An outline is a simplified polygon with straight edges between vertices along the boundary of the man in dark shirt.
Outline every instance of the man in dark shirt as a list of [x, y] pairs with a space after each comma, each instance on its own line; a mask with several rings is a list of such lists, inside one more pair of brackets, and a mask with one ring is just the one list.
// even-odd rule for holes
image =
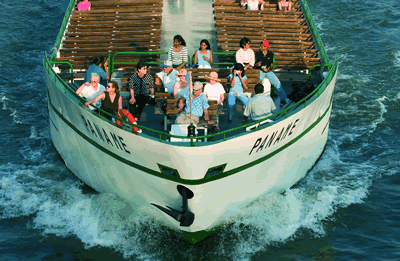
[[283, 88], [281, 83], [277, 77], [272, 70], [272, 68], [274, 61], [274, 53], [269, 50], [269, 42], [266, 40], [262, 40], [260, 47], [260, 51], [256, 53], [255, 58], [256, 62], [254, 68], [260, 69], [260, 78], [264, 83], [264, 78], [267, 77], [271, 84], [275, 87], [278, 94], [281, 100], [281, 106], [283, 106], [290, 102]]
[[139, 61], [137, 65], [137, 72], [131, 76], [129, 81], [130, 97], [129, 103], [130, 107], [130, 111], [133, 116], [139, 120], [144, 107], [147, 103], [149, 94], [154, 95], [154, 80], [151, 75], [147, 71], [147, 66], [145, 62]]

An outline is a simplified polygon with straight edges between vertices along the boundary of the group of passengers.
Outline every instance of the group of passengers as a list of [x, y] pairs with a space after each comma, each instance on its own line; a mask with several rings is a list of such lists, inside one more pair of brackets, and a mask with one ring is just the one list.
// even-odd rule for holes
[[[228, 117], [228, 122], [232, 122], [232, 111], [237, 99], [246, 107], [244, 113], [244, 124], [250, 115], [253, 121], [268, 116], [276, 108], [270, 96], [270, 84], [274, 86], [280, 98], [282, 107], [289, 101], [281, 83], [272, 70], [275, 55], [269, 49], [269, 42], [265, 40], [261, 41], [260, 50], [255, 54], [250, 47], [251, 41], [245, 37], [240, 40], [240, 48], [236, 53], [236, 61], [228, 77], [229, 85], [229, 92], [227, 101]], [[155, 79], [149, 74], [147, 64], [143, 61], [138, 61], [137, 70], [129, 79], [129, 109], [136, 121], [140, 119], [144, 107], [148, 102], [150, 96], [154, 96], [154, 87], [163, 88], [166, 93], [170, 93], [178, 102], [179, 107], [184, 110], [176, 120], [177, 124], [190, 123], [190, 99], [189, 86], [187, 76], [189, 72], [183, 67], [187, 67], [187, 53], [186, 44], [182, 36], [178, 35], [174, 37], [174, 45], [168, 50], [168, 59], [161, 65], [162, 70], [155, 74]], [[75, 92], [88, 100], [87, 106], [93, 103], [105, 111], [115, 116], [118, 111], [122, 109], [122, 100], [117, 82], [111, 81], [107, 84], [99, 84], [111, 78], [107, 68], [108, 62], [101, 56], [97, 56], [86, 72], [84, 84]], [[221, 110], [224, 99], [225, 91], [217, 72], [213, 71], [205, 77], [210, 81], [203, 87], [203, 83], [197, 81], [193, 85], [192, 108], [192, 122], [197, 124], [204, 112], [205, 120], [210, 124], [214, 123], [210, 119], [208, 112], [209, 105], [207, 100], [213, 100], [217, 101], [219, 113]], [[194, 56], [199, 68], [209, 68], [213, 65], [212, 54], [208, 40], [202, 40], [199, 47]], [[247, 92], [247, 79], [245, 72], [252, 69], [260, 69], [260, 78], [263, 84], [257, 84], [255, 90], [256, 94], [252, 99]], [[218, 120], [218, 116], [213, 116], [214, 120]]]
[[[242, 6], [247, 6], [247, 10], [257, 11], [258, 10], [264, 10], [264, 7], [265, 1], [261, 0], [241, 0], [241, 2], [240, 2]], [[278, 2], [278, 6], [280, 11], [291, 11], [292, 3], [290, 0], [282, 0]]]
[[[247, 6], [247, 10], [264, 10], [264, 6], [265, 2], [262, 0], [241, 0], [241, 5], [243, 6]], [[278, 2], [278, 6], [280, 11], [290, 11], [292, 6], [292, 4], [290, 0], [282, 0]], [[77, 7], [79, 11], [82, 11], [91, 10], [91, 3], [87, 0], [82, 0], [82, 1], [78, 3]]]

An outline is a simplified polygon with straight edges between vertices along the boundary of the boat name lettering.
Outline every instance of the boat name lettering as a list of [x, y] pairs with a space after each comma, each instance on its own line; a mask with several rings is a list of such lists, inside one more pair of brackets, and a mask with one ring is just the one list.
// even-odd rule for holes
[[261, 137], [256, 140], [249, 154], [250, 155], [253, 151], [253, 150], [257, 148], [258, 149], [254, 152], [256, 153], [272, 145], [274, 145], [280, 141], [281, 141], [292, 134], [295, 127], [299, 120], [300, 119], [296, 119], [295, 121], [290, 123], [285, 127], [284, 127], [280, 130], [281, 131], [277, 130], [271, 134], [268, 134], [264, 139]]
[[107, 132], [102, 128], [95, 124], [95, 123], [91, 122], [82, 115], [81, 116], [81, 117], [86, 128], [89, 134], [114, 147], [129, 154], [131, 154], [127, 147], [127, 146], [123, 138], [111, 132]]

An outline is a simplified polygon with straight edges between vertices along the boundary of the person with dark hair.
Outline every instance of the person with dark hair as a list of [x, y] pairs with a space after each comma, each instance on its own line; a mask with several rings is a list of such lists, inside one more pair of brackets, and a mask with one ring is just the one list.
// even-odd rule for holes
[[240, 40], [240, 47], [241, 47], [236, 53], [236, 62], [242, 64], [244, 67], [244, 69], [253, 69], [253, 68], [255, 61], [255, 56], [254, 52], [250, 47], [251, 42], [249, 38], [245, 37]]
[[[281, 83], [277, 77], [272, 70], [273, 63], [274, 57], [274, 53], [269, 50], [269, 42], [266, 40], [262, 40], [260, 47], [260, 51], [256, 53], [256, 59], [255, 68], [260, 69], [260, 78], [263, 82], [265, 86], [264, 79], [265, 77], [268, 78], [269, 82], [274, 86], [281, 100], [281, 106], [283, 106], [290, 102], [283, 88]], [[269, 87], [264, 86], [266, 90]]]
[[243, 124], [247, 124], [249, 115], [253, 121], [257, 121], [272, 115], [272, 111], [276, 109], [276, 107], [272, 99], [269, 95], [266, 95], [262, 92], [264, 92], [264, 88], [262, 84], [258, 83], [255, 87], [255, 91], [256, 95], [249, 100], [244, 111], [244, 119]]
[[233, 68], [232, 72], [228, 77], [230, 84], [230, 88], [228, 96], [228, 122], [232, 122], [232, 111], [237, 99], [239, 99], [242, 103], [245, 107], [249, 99], [243, 92], [243, 89], [247, 89], [247, 78], [245, 75], [245, 73], [243, 65], [239, 63], [236, 63]]
[[[114, 81], [110, 81], [107, 86], [106, 88], [106, 92], [102, 92], [96, 97], [85, 103], [86, 106], [90, 106], [89, 105], [100, 100], [102, 100], [102, 104], [101, 109], [106, 112], [114, 116], [115, 116], [118, 111], [118, 110], [122, 109], [122, 98], [119, 92], [119, 88], [118, 83]], [[110, 120], [112, 119], [112, 117], [106, 114], [101, 115]]]
[[194, 60], [194, 64], [198, 65], [198, 68], [203, 69], [201, 68], [206, 68], [211, 69], [211, 67], [213, 64], [213, 56], [211, 51], [210, 44], [207, 39], [203, 39], [200, 43], [200, 48], [195, 53]]
[[258, 10], [258, 6], [261, 5], [260, 10], [264, 10], [264, 3], [266, 3], [262, 0], [241, 0], [241, 5], [243, 6], [247, 5], [247, 10], [252, 10], [256, 11]]
[[185, 66], [188, 62], [188, 53], [185, 40], [183, 39], [181, 35], [175, 35], [173, 39], [173, 46], [170, 47], [168, 51], [168, 58], [167, 60], [172, 62], [173, 69], [174, 68], [175, 68], [179, 71], [181, 69], [185, 67]]
[[99, 56], [94, 57], [92, 61], [92, 64], [87, 68], [84, 80], [84, 82], [89, 82], [91, 77], [92, 73], [97, 73], [100, 77], [100, 83], [105, 86], [106, 84], [106, 80], [110, 79], [109, 78], [108, 67], [108, 61], [105, 61], [103, 56], [99, 54]]
[[137, 72], [130, 77], [129, 81], [130, 99], [129, 98], [130, 111], [133, 116], [139, 120], [142, 113], [143, 109], [147, 102], [149, 94], [154, 96], [154, 81], [152, 76], [148, 73], [148, 69], [147, 64], [143, 61], [139, 61], [137, 65]]

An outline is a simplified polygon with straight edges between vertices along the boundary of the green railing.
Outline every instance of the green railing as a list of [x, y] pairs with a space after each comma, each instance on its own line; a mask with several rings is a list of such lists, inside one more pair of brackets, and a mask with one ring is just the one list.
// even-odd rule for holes
[[75, 0], [70, 0], [70, 2], [67, 8], [67, 10], [65, 14], [64, 19], [61, 26], [55, 45], [52, 50], [51, 61], [55, 61], [57, 52], [60, 46], [63, 35], [69, 20], [69, 18], [73, 9], [75, 4]]
[[[114, 65], [119, 64], [124, 65], [128, 65], [132, 64], [133, 65], [138, 63], [136, 62], [116, 62], [114, 61], [116, 56], [119, 55], [152, 55], [167, 54], [167, 52], [116, 52], [118, 53], [114, 53], [111, 57], [111, 53], [109, 53], [109, 64], [110, 75], [114, 72], [115, 68]], [[235, 55], [235, 53], [233, 52], [216, 52], [212, 54], [214, 55]], [[234, 63], [226, 62], [215, 62], [214, 65], [220, 65], [224, 66], [225, 65], [229, 66], [234, 65]], [[163, 64], [163, 62], [147, 62], [148, 65], [152, 65]], [[188, 54], [188, 65], [192, 64], [192, 62], [190, 57]], [[273, 70], [275, 67], [275, 61], [274, 59]]]
[[315, 38], [316, 43], [318, 47], [318, 49], [321, 55], [323, 62], [327, 64], [331, 64], [330, 63], [328, 56], [327, 57], [326, 52], [321, 39], [317, 30], [311, 14], [311, 12], [306, 1], [307, 0], [300, 0], [301, 3], [303, 8], [303, 12], [304, 12], [312, 32]]
[[74, 80], [73, 73], [73, 65], [67, 61], [48, 61], [52, 64], [68, 64], [70, 67], [71, 79], [71, 83], [73, 83], [73, 78]]
[[[214, 134], [203, 136], [199, 136], [188, 138], [191, 140], [190, 145], [195, 147], [194, 139], [199, 139], [210, 138], [220, 136], [222, 136], [224, 142], [228, 133], [244, 129], [250, 126], [258, 124], [258, 127], [253, 130], [264, 128], [259, 123], [268, 119], [284, 114], [284, 117], [287, 118], [289, 110], [298, 106], [303, 103], [305, 108], [308, 102], [316, 93], [318, 98], [321, 93], [320, 91], [325, 89], [329, 84], [333, 78], [337, 70], [338, 65], [336, 56], [333, 64], [330, 64], [321, 40], [317, 31], [307, 4], [305, 0], [300, 0], [314, 36], [320, 53], [325, 64], [315, 65], [316, 66], [328, 66], [328, 74], [319, 86], [315, 90], [300, 101], [284, 110], [261, 120], [257, 121], [235, 128]], [[64, 92], [68, 97], [73, 98], [73, 101], [81, 107], [86, 101], [75, 93], [76, 92], [67, 85], [59, 75], [54, 72], [51, 65], [55, 63], [55, 57], [58, 50], [70, 15], [74, 6], [74, 0], [71, 0], [69, 5], [54, 48], [49, 61], [47, 54], [45, 54], [44, 67], [51, 79], [53, 80], [60, 90]], [[129, 130], [134, 126], [147, 131], [157, 134], [159, 137], [159, 141], [162, 142], [162, 136], [169, 137], [189, 139], [185, 136], [179, 136], [154, 130], [143, 126], [132, 124], [125, 120], [117, 118], [110, 114], [98, 108], [99, 115], [104, 114], [113, 117], [122, 121]], [[114, 70], [114, 58], [117, 54], [151, 54], [148, 52], [122, 52], [114, 54], [112, 57], [110, 52], [108, 56], [110, 60], [111, 57], [111, 64], [109, 63], [109, 69]], [[223, 52], [218, 52], [213, 55], [231, 55], [235, 53]], [[131, 62], [117, 62], [116, 64], [136, 64]], [[153, 54], [167, 54], [167, 52], [154, 52]], [[217, 63], [222, 65], [226, 64], [233, 65], [233, 63]], [[163, 62], [154, 62], [148, 64], [160, 64]]]

